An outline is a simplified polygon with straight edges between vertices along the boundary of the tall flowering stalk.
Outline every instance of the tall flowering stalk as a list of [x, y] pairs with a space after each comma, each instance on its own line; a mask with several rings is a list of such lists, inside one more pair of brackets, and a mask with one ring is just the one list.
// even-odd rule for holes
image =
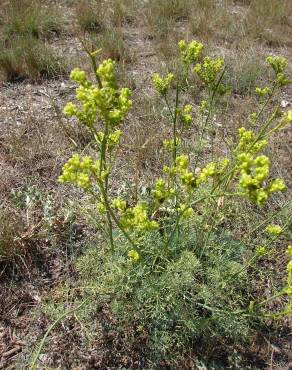
[[[287, 124], [292, 124], [292, 111], [279, 115], [278, 109], [256, 130], [239, 129], [238, 144], [228, 157], [214, 159], [212, 149], [212, 160], [201, 169], [196, 169], [198, 158], [192, 163], [182, 150], [182, 132], [185, 127], [190, 127], [194, 119], [192, 104], [181, 104], [181, 87], [171, 72], [165, 78], [156, 73], [151, 77], [155, 88], [163, 100], [168, 110], [172, 127], [172, 138], [164, 140], [164, 147], [170, 154], [170, 162], [164, 167], [162, 177], [157, 179], [150, 193], [149, 199], [140, 201], [130, 207], [124, 199], [110, 197], [110, 176], [115, 160], [115, 150], [119, 144], [122, 133], [121, 126], [132, 106], [131, 91], [127, 88], [120, 88], [115, 77], [115, 62], [109, 59], [97, 65], [94, 54], [88, 53], [91, 59], [96, 79], [95, 83], [90, 81], [83, 70], [74, 69], [69, 77], [78, 85], [76, 92], [77, 104], [70, 102], [64, 107], [64, 114], [75, 117], [93, 134], [96, 151], [96, 156], [81, 156], [75, 153], [64, 166], [59, 182], [74, 184], [93, 196], [97, 203], [97, 211], [104, 220], [105, 230], [113, 253], [115, 249], [113, 230], [116, 226], [124, 236], [129, 244], [126, 255], [132, 263], [148, 264], [154, 272], [157, 264], [177, 258], [175, 252], [180, 254], [185, 235], [179, 231], [185, 224], [194, 219], [195, 211], [198, 205], [205, 207], [206, 213], [210, 213], [209, 205], [215, 206], [221, 198], [245, 198], [256, 205], [261, 206], [266, 203], [272, 193], [285, 190], [285, 184], [281, 178], [270, 179], [270, 160], [263, 152], [272, 133], [280, 130]], [[202, 130], [197, 136], [200, 147], [206, 130], [214, 115], [215, 99], [229, 89], [222, 83], [225, 72], [224, 61], [220, 58], [213, 58], [203, 55], [204, 45], [195, 41], [188, 43], [182, 40], [179, 44], [182, 67], [185, 72], [190, 71], [200, 80], [208, 93], [208, 101], [200, 102], [199, 113], [204, 119]], [[286, 62], [284, 58], [271, 56], [266, 59], [276, 75], [270, 86], [258, 87], [256, 91], [260, 100], [260, 107], [258, 112], [251, 115], [254, 125], [261, 120], [266, 107], [277, 90], [289, 83], [285, 74]], [[151, 231], [159, 240], [163, 240], [163, 256], [153, 255], [151, 261], [144, 259], [148, 255], [146, 237]], [[210, 237], [213, 225], [208, 226], [211, 231], [205, 231], [208, 215], [203, 215], [202, 220], [202, 231], [204, 237], [200, 257]], [[237, 275], [266, 252], [260, 247], [243, 268], [236, 273]], [[288, 266], [288, 283], [290, 288], [284, 292], [291, 294], [291, 262]], [[176, 93], [171, 95], [173, 85]]]
[[[115, 76], [115, 62], [109, 59], [104, 61], [97, 67], [95, 63], [95, 57], [92, 56], [93, 65], [96, 78], [96, 83], [91, 82], [87, 77], [84, 71], [77, 68], [72, 71], [70, 75], [71, 80], [77, 83], [76, 97], [80, 104], [77, 105], [71, 102], [67, 103], [64, 109], [65, 115], [77, 117], [80, 123], [88, 128], [93, 135], [97, 150], [97, 158], [93, 158], [89, 155], [82, 158], [77, 154], [74, 154], [70, 160], [64, 165], [62, 174], [58, 180], [63, 183], [68, 182], [76, 185], [86, 191], [95, 194], [98, 198], [98, 202], [97, 207], [100, 213], [106, 215], [107, 223], [107, 231], [112, 251], [114, 247], [112, 219], [115, 217], [110, 206], [108, 190], [112, 162], [114, 158], [113, 152], [120, 140], [122, 133], [119, 127], [126, 117], [128, 112], [132, 105], [132, 101], [130, 100], [131, 92], [128, 88], [119, 88]], [[98, 118], [102, 123], [102, 130], [98, 130]]]

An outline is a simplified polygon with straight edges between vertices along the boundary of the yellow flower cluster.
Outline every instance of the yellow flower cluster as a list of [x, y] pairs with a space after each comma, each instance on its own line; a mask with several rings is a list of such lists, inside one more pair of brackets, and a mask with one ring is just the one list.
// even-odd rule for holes
[[70, 183], [76, 185], [81, 188], [85, 190], [89, 189], [92, 185], [91, 180], [91, 175], [99, 175], [99, 161], [94, 161], [90, 156], [86, 156], [82, 158], [80, 158], [79, 154], [74, 154], [63, 167], [62, 173], [59, 177], [59, 182], [64, 183]]
[[292, 124], [292, 110], [288, 110], [282, 117], [282, 118], [278, 127], [280, 129], [281, 129], [287, 125], [288, 124]]
[[181, 203], [178, 209], [178, 211], [182, 214], [182, 218], [185, 219], [191, 218], [194, 214], [194, 212], [193, 208], [190, 207], [185, 204]]
[[198, 185], [205, 182], [211, 177], [217, 176], [221, 174], [225, 171], [229, 164], [229, 160], [226, 158], [222, 159], [217, 162], [211, 162], [207, 164], [205, 168], [203, 168], [198, 177], [197, 182]]
[[248, 153], [242, 153], [237, 156], [240, 170], [240, 177], [239, 184], [245, 195], [254, 203], [261, 205], [267, 201], [270, 194], [277, 191], [281, 191], [285, 190], [285, 185], [282, 179], [274, 179], [267, 185], [264, 184], [268, 178], [269, 174], [270, 164], [268, 157], [262, 155], [255, 157]]
[[284, 86], [290, 83], [291, 81], [285, 76], [284, 72], [288, 64], [286, 59], [284, 57], [278, 56], [268, 56], [266, 59], [267, 63], [271, 66], [274, 71], [276, 77], [276, 81], [279, 86]]
[[98, 114], [105, 121], [113, 125], [117, 125], [124, 119], [132, 105], [132, 101], [130, 99], [131, 93], [128, 88], [123, 88], [119, 90], [116, 87], [116, 82], [114, 72], [115, 63], [110, 59], [103, 62], [98, 68], [96, 72], [102, 83], [102, 87], [92, 84], [86, 77], [85, 72], [75, 68], [71, 73], [70, 78], [79, 85], [76, 91], [76, 98], [81, 104], [80, 108], [71, 102], [69, 102], [64, 109], [64, 114], [70, 116], [76, 116], [81, 123], [89, 127], [93, 126], [96, 120]]
[[181, 143], [181, 141], [177, 136], [175, 142], [174, 139], [166, 139], [163, 141], [163, 145], [165, 149], [170, 150], [170, 151], [173, 150], [174, 146], [178, 147]]
[[261, 88], [260, 87], [256, 87], [256, 90], [255, 90], [257, 94], [261, 97], [264, 97], [271, 94], [271, 89], [269, 87], [265, 87]]
[[210, 177], [214, 177], [220, 175], [225, 171], [229, 164], [229, 160], [226, 158], [222, 159], [217, 162], [211, 162], [204, 167], [201, 171], [199, 175], [195, 175], [194, 173], [189, 170], [189, 160], [186, 155], [182, 155], [177, 157], [176, 162], [176, 166], [172, 167], [164, 166], [164, 172], [171, 177], [178, 175], [182, 185], [189, 191], [206, 182]]
[[205, 57], [202, 63], [200, 63], [196, 64], [193, 70], [204, 83], [206, 85], [211, 88], [214, 88], [219, 74], [222, 70], [223, 65], [224, 63], [223, 59], [219, 58], [217, 58], [213, 59], [209, 57]]
[[254, 154], [257, 153], [262, 150], [267, 146], [268, 142], [267, 140], [261, 140], [255, 141], [256, 136], [253, 131], [249, 130], [247, 130], [243, 127], [242, 127], [238, 130], [240, 139], [237, 149], [237, 152], [242, 153], [246, 152]]
[[160, 179], [156, 181], [154, 188], [151, 193], [153, 198], [156, 201], [160, 204], [161, 204], [168, 199], [172, 199], [175, 194], [175, 189], [168, 187], [163, 179]]
[[281, 234], [283, 230], [282, 230], [281, 226], [272, 224], [270, 225], [268, 225], [265, 230], [268, 234], [273, 235], [275, 235], [276, 236]]
[[270, 170], [270, 163], [269, 158], [263, 155], [255, 156], [255, 154], [265, 148], [268, 143], [267, 140], [256, 140], [256, 136], [253, 131], [244, 129], [243, 127], [239, 129], [240, 140], [236, 150], [237, 156], [238, 166], [240, 170], [240, 176], [239, 185], [244, 195], [248, 197], [252, 202], [261, 205], [267, 201], [270, 194], [277, 191], [282, 191], [286, 188], [283, 180], [278, 178], [274, 179], [267, 185], [266, 181], [268, 178]]
[[120, 220], [122, 226], [127, 230], [128, 230], [135, 231], [133, 230], [142, 231], [148, 231], [159, 228], [159, 224], [155, 221], [151, 220], [148, 216], [147, 209], [146, 205], [142, 203], [138, 203], [138, 204], [131, 208], [128, 208], [123, 211], [122, 212]]
[[256, 256], [259, 257], [260, 257], [266, 254], [267, 252], [267, 248], [264, 246], [259, 246], [256, 250]]
[[132, 262], [137, 262], [140, 258], [140, 257], [139, 253], [135, 250], [131, 250], [128, 252], [128, 256]]
[[187, 156], [185, 155], [181, 155], [176, 158], [176, 161], [175, 166], [171, 167], [165, 166], [163, 171], [171, 177], [178, 175], [182, 185], [186, 187], [189, 190], [196, 187], [196, 178], [194, 174], [188, 169], [189, 165], [189, 160]]
[[178, 112], [178, 114], [180, 119], [182, 123], [185, 127], [190, 127], [190, 126], [192, 122], [193, 118], [191, 114], [192, 110], [192, 106], [190, 104], [186, 104], [181, 110], [179, 107]]
[[126, 201], [123, 200], [119, 198], [114, 198], [112, 202], [112, 206], [116, 209], [121, 212], [124, 212], [125, 211], [127, 206]]
[[165, 78], [161, 77], [158, 73], [154, 73], [152, 76], [152, 80], [155, 88], [157, 92], [161, 94], [161, 95], [165, 95], [169, 89], [174, 76], [172, 73], [169, 73]]
[[196, 63], [201, 56], [204, 46], [203, 44], [194, 40], [187, 44], [185, 40], [181, 40], [178, 44], [179, 50], [180, 48], [181, 59], [184, 64], [192, 64]]
[[100, 78], [103, 87], [109, 87], [116, 88], [115, 68], [115, 62], [110, 59], [106, 60], [104, 60], [98, 67], [96, 71], [97, 76]]
[[[119, 130], [115, 130], [109, 134], [108, 134], [106, 142], [106, 150], [107, 148], [110, 152], [120, 141], [120, 139], [122, 135], [122, 131], [118, 129]], [[104, 137], [104, 133], [102, 132], [97, 132], [95, 135], [96, 142], [97, 141], [100, 145], [103, 141]]]

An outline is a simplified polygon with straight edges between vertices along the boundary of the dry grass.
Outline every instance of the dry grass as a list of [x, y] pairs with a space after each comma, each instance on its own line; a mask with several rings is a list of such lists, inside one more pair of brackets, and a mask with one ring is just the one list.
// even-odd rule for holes
[[267, 69], [265, 63], [265, 56], [262, 51], [251, 45], [248, 48], [244, 47], [234, 52], [232, 51], [228, 52], [227, 56], [225, 57], [228, 68], [228, 73], [227, 71], [228, 78], [227, 82], [232, 88], [233, 93], [241, 95], [254, 95], [255, 91], [255, 87], [264, 82], [260, 80], [262, 80], [265, 75], [266, 83], [268, 78], [267, 73]]
[[1, 32], [6, 40], [7, 39], [19, 35], [30, 35], [36, 38], [43, 38], [60, 32], [62, 27], [62, 19], [53, 7], [49, 7], [39, 0], [11, 0], [8, 4], [4, 4], [2, 10], [2, 28]]
[[245, 24], [247, 35], [251, 36], [253, 39], [257, 39], [266, 43], [269, 45], [280, 45], [291, 44], [292, 36], [292, 2], [289, 0], [283, 0], [279, 1], [275, 0], [251, 0], [247, 12], [245, 20]]
[[119, 30], [114, 28], [105, 30], [97, 40], [96, 44], [97, 48], [101, 48], [101, 55], [103, 59], [108, 59], [108, 58], [125, 63], [126, 62], [130, 62], [132, 59], [131, 53], [128, 46], [123, 37], [123, 36]]
[[292, 33], [292, 3], [288, 0], [279, 1], [275, 0], [262, 0], [240, 1], [235, 2], [227, 0], [220, 2], [216, 2], [212, 0], [203, 1], [199, 0], [194, 0], [189, 17], [189, 32], [193, 35], [201, 38], [206, 41], [211, 41], [219, 40], [239, 44], [244, 40], [253, 40], [270, 45], [283, 45], [291, 43]]
[[6, 206], [5, 208], [0, 207], [0, 220], [1, 224], [0, 235], [0, 264], [7, 261], [13, 261], [16, 257], [21, 255], [24, 251], [24, 249], [20, 239], [21, 239], [21, 234], [24, 230], [24, 223], [22, 218], [19, 214], [19, 211], [10, 209]]
[[96, 2], [88, 0], [83, 0], [78, 2], [75, 8], [75, 13], [78, 25], [82, 31], [91, 32], [98, 32], [102, 31], [105, 27], [105, 10], [101, 7], [97, 6]]
[[53, 8], [48, 8], [39, 1], [35, 0], [12, 0], [9, 4], [3, 5], [0, 29], [0, 75], [2, 79], [11, 80], [19, 80], [29, 78], [33, 80], [37, 80], [43, 77], [49, 78], [58, 76], [64, 73], [66, 70], [64, 59], [59, 56], [44, 40], [50, 37], [60, 31], [62, 20], [57, 15]]
[[28, 78], [32, 80], [38, 80], [42, 78], [53, 78], [64, 74], [67, 70], [66, 63], [62, 57], [51, 49], [49, 45], [31, 36], [19, 36], [11, 41], [7, 47], [4, 43], [0, 43], [0, 77], [2, 74], [2, 79], [10, 81], [19, 81]]
[[101, 32], [105, 29], [113, 27], [120, 27], [126, 24], [131, 24], [135, 21], [138, 9], [137, 4], [137, 0], [110, 0], [97, 2], [93, 0], [83, 0], [75, 3], [75, 15], [80, 29], [84, 32]]

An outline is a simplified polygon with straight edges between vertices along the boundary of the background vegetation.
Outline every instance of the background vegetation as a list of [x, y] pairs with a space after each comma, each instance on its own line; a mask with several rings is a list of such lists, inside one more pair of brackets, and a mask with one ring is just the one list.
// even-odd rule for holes
[[[216, 231], [209, 236], [210, 246], [201, 267], [193, 255], [185, 254], [154, 283], [148, 281], [140, 288], [144, 298], [134, 295], [135, 305], [130, 309], [120, 303], [129, 293], [134, 283], [123, 271], [116, 275], [119, 264], [125, 262], [125, 245], [119, 234], [115, 234], [121, 253], [116, 260], [110, 260], [104, 248], [104, 239], [97, 224], [95, 207], [81, 191], [56, 183], [62, 167], [73, 152], [90, 152], [91, 134], [73, 119], [63, 117], [62, 109], [68, 101], [73, 100], [75, 85], [68, 78], [70, 69], [81, 67], [91, 75], [91, 66], [84, 50], [91, 51], [101, 48], [98, 59], [111, 58], [117, 61], [117, 78], [120, 85], [129, 87], [133, 92], [133, 107], [123, 125], [123, 134], [111, 190], [115, 196], [124, 196], [127, 188], [131, 190], [130, 201], [147, 196], [149, 184], [153, 184], [166, 160], [162, 142], [172, 134], [167, 109], [155, 92], [151, 82], [152, 72], [174, 72], [182, 82], [184, 78], [179, 62], [177, 43], [180, 39], [195, 39], [204, 43], [208, 54], [222, 56], [226, 64], [225, 83], [230, 86], [230, 91], [217, 106], [212, 130], [208, 130], [202, 160], [196, 165], [201, 168], [210, 161], [211, 151], [208, 142], [212, 136], [216, 157], [223, 156], [236, 143], [238, 127], [254, 128], [248, 117], [259, 103], [254, 87], [268, 85], [272, 75], [266, 70], [265, 55], [283, 55], [291, 61], [292, 3], [288, 0], [246, 0], [242, 1], [160, 0], [58, 1], [14, 0], [0, 3], [0, 74], [1, 78], [0, 145], [0, 316], [0, 367], [16, 366], [23, 368], [28, 365], [48, 328], [60, 315], [89, 297], [90, 303], [67, 315], [50, 333], [40, 356], [38, 366], [49, 368], [162, 368], [232, 368], [285, 369], [292, 360], [289, 336], [292, 321], [286, 317], [275, 321], [267, 320], [250, 323], [248, 319], [237, 319], [227, 312], [207, 330], [204, 320], [208, 315], [205, 308], [190, 313], [184, 305], [176, 306], [182, 288], [189, 292], [193, 285], [188, 276], [197, 276], [202, 287], [197, 303], [207, 302], [212, 305], [248, 306], [248, 297], [269, 296], [285, 284], [289, 233], [291, 150], [289, 146], [289, 128], [277, 133], [266, 151], [272, 162], [272, 176], [284, 178], [288, 188], [284, 194], [275, 196], [261, 209], [247, 203], [219, 204], [210, 215], [209, 223], [216, 222]], [[275, 216], [269, 221], [285, 226], [285, 234], [278, 238], [258, 264], [236, 277], [230, 286], [226, 279], [227, 271], [234, 271], [247, 257], [246, 245], [238, 241], [247, 235], [248, 242], [256, 247], [267, 243], [266, 235], [254, 228], [263, 223], [262, 230], [266, 226], [267, 214]], [[190, 75], [182, 100], [192, 104], [194, 112], [198, 112], [199, 97], [204, 94], [202, 85]], [[101, 297], [95, 289], [101, 273], [106, 273], [109, 287], [112, 279], [117, 279], [116, 289], [122, 297], [111, 305], [111, 296]], [[182, 336], [164, 318], [165, 308], [171, 304], [184, 320]], [[184, 151], [189, 152], [201, 127], [196, 123], [183, 133]], [[277, 97], [284, 111], [291, 107], [292, 93], [288, 85]], [[133, 316], [135, 311], [150, 320], [158, 317], [151, 339], [147, 327]], [[286, 304], [285, 297], [267, 303], [266, 308], [271, 312], [277, 312]], [[188, 233], [187, 245], [201, 245], [195, 232]], [[207, 211], [201, 209], [191, 229], [195, 230]], [[153, 302], [157, 290], [169, 301], [160, 300], [157, 307]], [[197, 324], [195, 337], [189, 340], [193, 322]], [[150, 253], [158, 238], [148, 239]], [[138, 305], [147, 296], [149, 300], [146, 305]], [[201, 279], [202, 268], [209, 279]], [[286, 72], [291, 77], [290, 61]], [[153, 307], [150, 316], [147, 306]]]

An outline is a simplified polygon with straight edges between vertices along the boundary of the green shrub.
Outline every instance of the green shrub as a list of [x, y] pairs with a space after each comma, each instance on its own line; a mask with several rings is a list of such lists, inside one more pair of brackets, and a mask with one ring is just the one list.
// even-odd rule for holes
[[[250, 116], [253, 129], [239, 128], [238, 137], [224, 157], [218, 158], [212, 137], [208, 139], [207, 134], [214, 127], [217, 108], [222, 98], [229, 90], [223, 81], [226, 70], [223, 59], [204, 55], [204, 45], [195, 41], [188, 43], [182, 40], [179, 45], [181, 67], [185, 81], [183, 87], [171, 72], [164, 76], [153, 74], [153, 84], [165, 105], [165, 116], [169, 118], [172, 136], [162, 141], [169, 158], [160, 177], [136, 198], [128, 194], [118, 197], [112, 189], [114, 168], [121, 134], [120, 128], [132, 105], [130, 89], [118, 87], [114, 69], [115, 63], [109, 59], [96, 66], [96, 52], [88, 53], [93, 65], [96, 81], [89, 81], [85, 72], [77, 68], [71, 72], [71, 78], [78, 86], [76, 93], [78, 104], [70, 102], [64, 108], [65, 115], [76, 118], [94, 137], [93, 155], [74, 154], [64, 166], [59, 181], [77, 186], [86, 193], [90, 203], [96, 210], [96, 222], [103, 233], [105, 245], [88, 251], [76, 264], [81, 277], [84, 296], [88, 294], [89, 306], [95, 307], [97, 303], [107, 305], [119, 330], [126, 333], [129, 327], [146, 334], [147, 366], [159, 367], [162, 362], [173, 367], [178, 365], [180, 356], [190, 352], [194, 343], [207, 343], [211, 346], [221, 339], [236, 344], [247, 342], [253, 328], [264, 323], [267, 318], [276, 318], [291, 314], [292, 292], [292, 261], [287, 265], [288, 277], [283, 287], [276, 287], [270, 292], [264, 292], [255, 298], [256, 282], [250, 283], [250, 272], [261, 269], [261, 262], [265, 256], [273, 255], [273, 243], [287, 231], [288, 223], [268, 225], [275, 215], [270, 215], [252, 230], [245, 230], [246, 236], [237, 232], [235, 208], [241, 211], [246, 202], [251, 204], [250, 211], [265, 206], [274, 194], [285, 190], [285, 184], [281, 178], [270, 178], [270, 159], [263, 153], [271, 136], [292, 122], [292, 112], [270, 112], [269, 104], [273, 96], [290, 82], [284, 73], [288, 63], [284, 58], [271, 56], [265, 60], [275, 73], [271, 85], [256, 88], [260, 108]], [[202, 86], [202, 98], [197, 108], [183, 98], [191, 73]], [[199, 130], [195, 147], [186, 156], [184, 134], [196, 120]], [[270, 311], [267, 302], [281, 298], [279, 312]], [[103, 129], [96, 125], [97, 117], [103, 124]], [[254, 238], [254, 232], [261, 232], [261, 236]], [[290, 260], [292, 252], [290, 245], [288, 252]], [[206, 155], [206, 142], [210, 158]], [[226, 222], [232, 224], [226, 229]]]

